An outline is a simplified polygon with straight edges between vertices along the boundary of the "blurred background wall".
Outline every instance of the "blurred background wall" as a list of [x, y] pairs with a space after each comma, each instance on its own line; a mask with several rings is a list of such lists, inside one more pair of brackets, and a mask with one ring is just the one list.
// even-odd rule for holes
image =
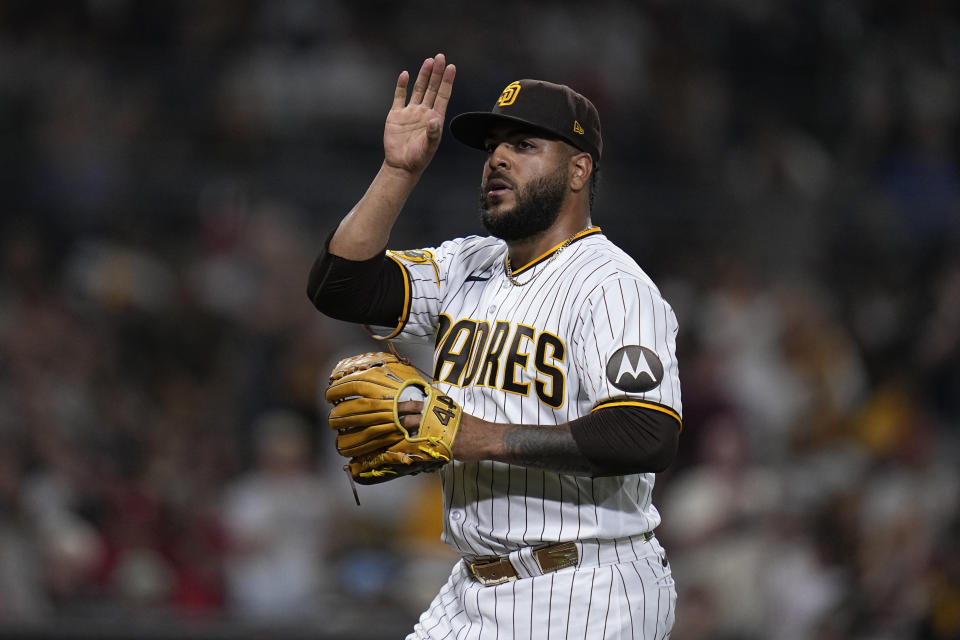
[[[0, 6], [0, 634], [7, 637], [218, 638], [393, 638], [403, 636], [444, 579], [453, 559], [440, 544], [436, 479], [417, 477], [362, 491], [356, 508], [324, 421], [322, 390], [331, 365], [341, 356], [375, 347], [360, 329], [320, 317], [305, 298], [306, 275], [320, 243], [363, 191], [380, 165], [382, 125], [397, 74], [440, 50], [459, 67], [450, 112], [489, 108], [507, 83], [525, 76], [570, 84], [593, 99], [602, 115], [606, 148], [594, 221], [649, 272], [677, 311], [685, 424], [678, 461], [658, 480], [657, 499], [680, 595], [674, 639], [960, 638], [960, 157], [960, 4], [946, 0], [712, 0], [465, 2], [6, 0]], [[475, 206], [482, 157], [447, 138], [392, 236], [391, 248], [417, 247], [480, 231]]]

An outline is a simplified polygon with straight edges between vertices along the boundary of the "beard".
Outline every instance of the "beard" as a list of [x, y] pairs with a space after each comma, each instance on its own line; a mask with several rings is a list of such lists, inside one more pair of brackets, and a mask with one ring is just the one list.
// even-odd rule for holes
[[559, 167], [555, 172], [540, 177], [532, 181], [521, 190], [514, 190], [516, 201], [514, 208], [497, 213], [490, 212], [490, 199], [486, 194], [485, 186], [481, 188], [480, 203], [480, 215], [483, 226], [492, 235], [508, 242], [528, 239], [544, 232], [556, 222], [567, 193], [568, 183], [566, 167]]

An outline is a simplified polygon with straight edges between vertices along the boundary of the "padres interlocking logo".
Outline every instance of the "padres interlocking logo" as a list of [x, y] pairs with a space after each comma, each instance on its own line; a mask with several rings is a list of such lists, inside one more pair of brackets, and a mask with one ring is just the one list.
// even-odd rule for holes
[[502, 94], [498, 100], [498, 105], [502, 107], [512, 105], [515, 101], [521, 89], [519, 82], [515, 81], [510, 84], [503, 90]]

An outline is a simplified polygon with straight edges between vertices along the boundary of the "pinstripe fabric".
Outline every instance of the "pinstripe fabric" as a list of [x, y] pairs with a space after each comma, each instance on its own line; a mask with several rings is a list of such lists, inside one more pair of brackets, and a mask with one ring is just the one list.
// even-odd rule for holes
[[[406, 316], [394, 327], [383, 328], [378, 335], [401, 341], [436, 342], [435, 385], [458, 401], [466, 412], [488, 421], [544, 425], [559, 424], [581, 417], [599, 405], [618, 401], [658, 406], [680, 418], [682, 411], [675, 348], [677, 325], [673, 312], [644, 271], [594, 227], [551, 259], [552, 252], [513, 273], [526, 287], [510, 284], [504, 272], [505, 244], [496, 238], [467, 237], [426, 250], [433, 260], [405, 259], [403, 251], [390, 255], [406, 268], [409, 287]], [[653, 473], [591, 479], [490, 461], [463, 463], [456, 460], [441, 470], [444, 501], [444, 541], [466, 558], [507, 554], [520, 548], [561, 541], [581, 541], [585, 562], [619, 562], [589, 555], [609, 544], [656, 528], [661, 518], [651, 500]], [[672, 600], [661, 595], [663, 575], [633, 560], [583, 572], [558, 573], [482, 589], [459, 567], [418, 626], [419, 635], [443, 619], [453, 635], [431, 633], [416, 637], [546, 637], [565, 637], [570, 625], [552, 631], [555, 621], [569, 617], [590, 625], [589, 637], [666, 637], [647, 634], [645, 625], [624, 619], [639, 613], [666, 624], [672, 613]], [[625, 346], [649, 350], [663, 367], [659, 382], [643, 391], [630, 391], [609, 375], [608, 362], [616, 370]], [[489, 628], [504, 628], [520, 602], [532, 602], [534, 611], [552, 610], [547, 628], [541, 612], [531, 620], [511, 619], [515, 634], [488, 635]], [[654, 592], [663, 609], [659, 615], [651, 611]], [[627, 628], [645, 630], [639, 635], [616, 635]], [[574, 617], [570, 612], [592, 600], [593, 604]], [[633, 376], [639, 361], [623, 361]]]
[[664, 640], [670, 637], [675, 615], [676, 593], [671, 571], [662, 548], [654, 537], [648, 542], [637, 543], [633, 553], [624, 548], [619, 559], [612, 553], [600, 554], [611, 558], [602, 564], [584, 560], [580, 566], [492, 586], [483, 586], [471, 577], [464, 561], [456, 563], [449, 578], [408, 636], [407, 640], [469, 639], [474, 640], [506, 640], [515, 639]]

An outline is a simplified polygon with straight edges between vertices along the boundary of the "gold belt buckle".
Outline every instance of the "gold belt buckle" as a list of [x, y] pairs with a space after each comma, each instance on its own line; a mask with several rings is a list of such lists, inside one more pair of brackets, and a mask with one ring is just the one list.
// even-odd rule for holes
[[578, 561], [578, 551], [575, 542], [565, 542], [535, 550], [533, 555], [542, 573], [546, 574], [560, 569], [577, 565]]
[[476, 580], [485, 586], [493, 586], [517, 580], [518, 576], [516, 571], [507, 559], [502, 559], [496, 558], [481, 558], [469, 563], [469, 567]]

